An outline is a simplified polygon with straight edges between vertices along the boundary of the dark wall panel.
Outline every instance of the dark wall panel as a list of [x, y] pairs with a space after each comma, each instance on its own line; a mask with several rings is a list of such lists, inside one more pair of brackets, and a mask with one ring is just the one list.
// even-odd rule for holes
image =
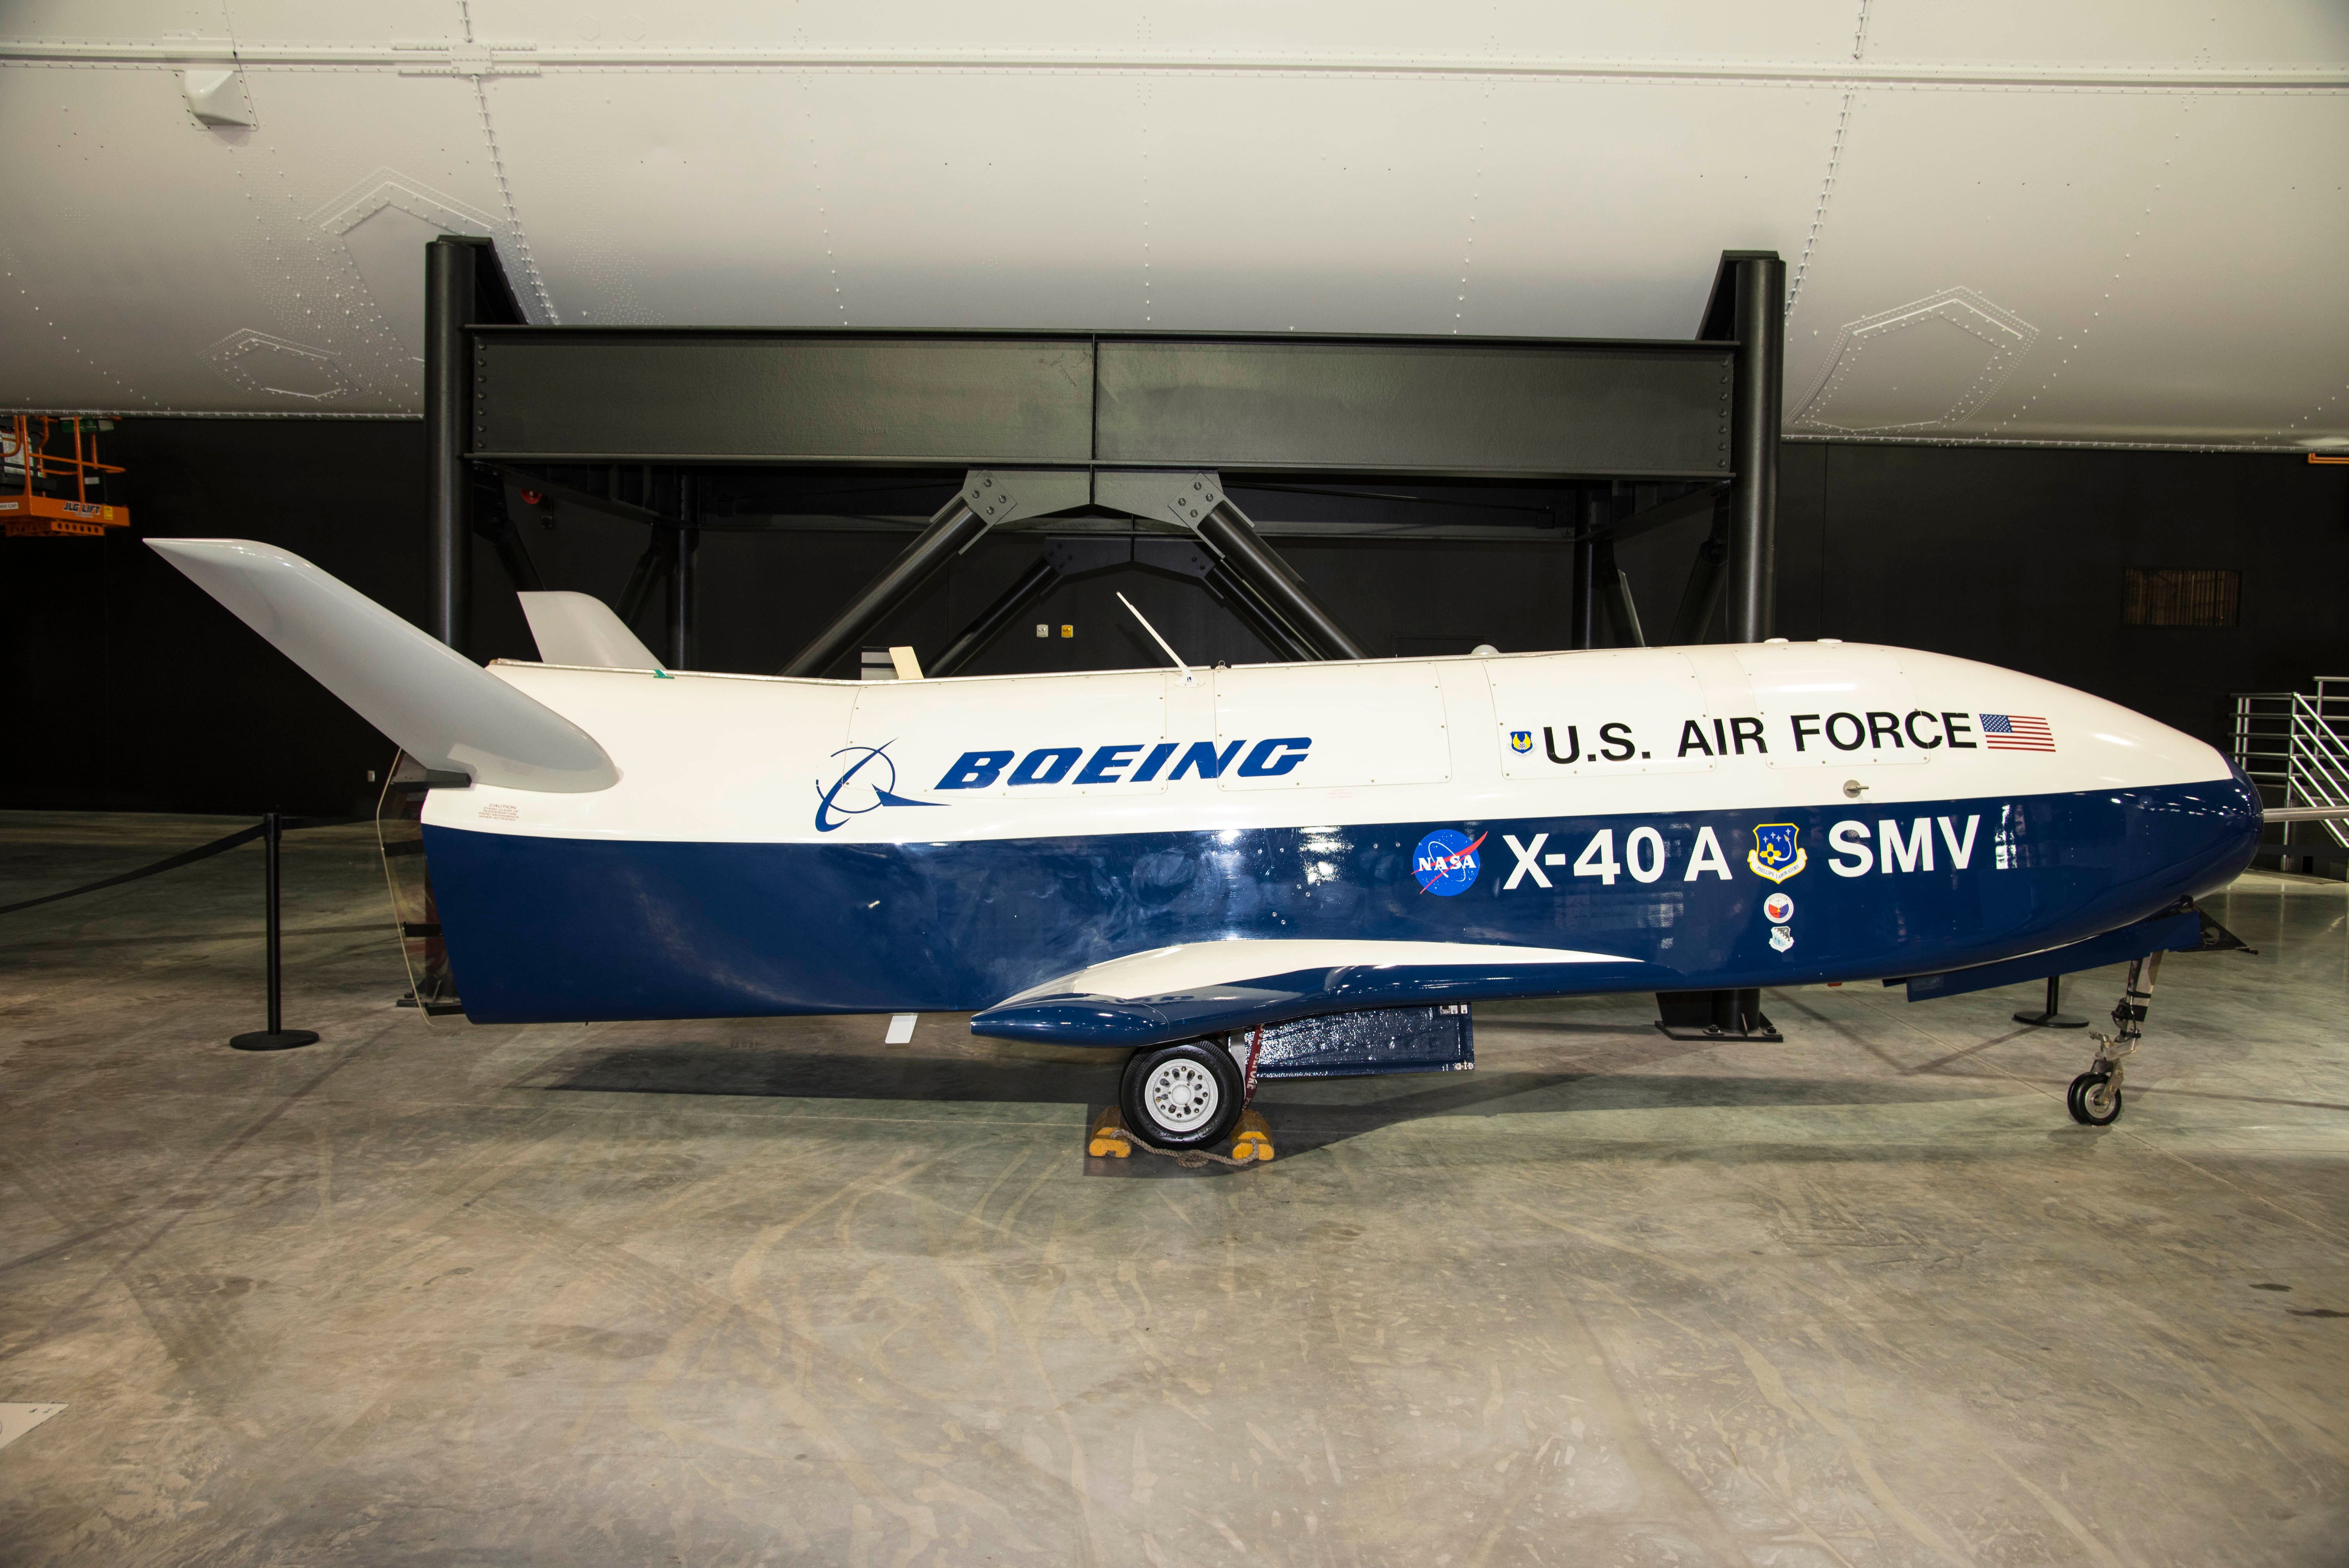
[[104, 441], [104, 457], [127, 468], [113, 493], [129, 506], [137, 527], [96, 540], [0, 541], [0, 642], [13, 740], [0, 789], [0, 805], [26, 807], [347, 814], [373, 807], [365, 770], [385, 767], [392, 749], [375, 731], [144, 546], [140, 537], [251, 537], [288, 547], [414, 621], [424, 612], [422, 426], [402, 421], [128, 420]]
[[[2349, 578], [2349, 469], [2284, 456], [1836, 444], [1807, 449], [1824, 461], [1819, 556], [1811, 573], [1820, 604], [1815, 634], [1917, 646], [2003, 665], [2104, 696], [2217, 743], [2230, 727], [2230, 692], [2305, 686], [2313, 676], [2349, 670], [2349, 620], [2341, 611], [2337, 585]], [[2119, 624], [2125, 568], [2226, 568], [2241, 572], [2240, 625], [2231, 628], [2124, 627]], [[1781, 556], [1782, 605], [1802, 574], [1792, 558]]]
[[[1922, 647], [2011, 665], [2106, 696], [2217, 742], [2224, 738], [2231, 690], [2285, 688], [2349, 666], [2337, 586], [2349, 573], [2349, 469], [2281, 457], [1802, 443], [1785, 449], [1779, 521], [1778, 631], [1791, 637], [1831, 635]], [[390, 745], [144, 547], [120, 533], [102, 540], [0, 542], [0, 651], [11, 741], [0, 806], [346, 814], [372, 809], [366, 770], [384, 767]], [[257, 537], [292, 549], [414, 621], [425, 605], [421, 426], [390, 421], [129, 420], [107, 444], [140, 535]], [[1379, 654], [1550, 648], [1561, 642], [1571, 567], [1557, 545], [1464, 542], [1309, 543], [1291, 538], [1279, 545], [1316, 593]], [[701, 542], [699, 668], [772, 671], [903, 544], [901, 534], [729, 533], [711, 529]], [[970, 668], [976, 674], [1152, 665], [1164, 659], [1114, 596], [1123, 590], [1189, 662], [1257, 662], [1267, 651], [1191, 583], [1135, 568], [1061, 584]], [[523, 511], [521, 536], [545, 583], [616, 600], [649, 536], [643, 528], [566, 507], [553, 521]], [[1007, 534], [982, 542], [874, 634], [932, 655], [1037, 557], [1035, 538]], [[2222, 567], [2242, 572], [2242, 624], [2222, 630], [2119, 626], [2124, 568]], [[1621, 552], [1651, 636], [1669, 628], [1704, 520], [1697, 518], [1628, 542]], [[475, 550], [474, 648], [480, 656], [535, 656], [497, 555], [484, 543]], [[1304, 494], [1252, 499], [1262, 515], [1327, 515], [1337, 501]], [[666, 595], [655, 595], [636, 627], [657, 652], [667, 648]]]

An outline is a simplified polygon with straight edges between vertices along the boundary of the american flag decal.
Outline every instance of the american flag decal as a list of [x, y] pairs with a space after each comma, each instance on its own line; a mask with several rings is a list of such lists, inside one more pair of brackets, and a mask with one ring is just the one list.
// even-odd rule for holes
[[2056, 749], [2049, 723], [2043, 717], [2025, 716], [1985, 713], [1980, 715], [1982, 730], [1988, 748], [2052, 752]]

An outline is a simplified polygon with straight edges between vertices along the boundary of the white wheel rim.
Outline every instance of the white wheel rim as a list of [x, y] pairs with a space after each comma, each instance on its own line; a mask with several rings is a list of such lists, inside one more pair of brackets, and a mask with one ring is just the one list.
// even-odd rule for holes
[[1217, 1111], [1221, 1097], [1220, 1086], [1211, 1070], [1195, 1061], [1180, 1057], [1162, 1063], [1151, 1071], [1145, 1081], [1142, 1100], [1154, 1120], [1169, 1131], [1185, 1134], [1207, 1124]]

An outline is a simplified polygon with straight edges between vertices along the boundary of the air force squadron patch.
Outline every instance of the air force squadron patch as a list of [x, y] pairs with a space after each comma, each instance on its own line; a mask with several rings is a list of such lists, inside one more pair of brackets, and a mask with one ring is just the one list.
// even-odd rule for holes
[[1519, 753], [1528, 753], [1532, 746], [1532, 732], [1528, 730], [1512, 730], [1510, 734], [1510, 742], [1514, 750]]
[[1767, 824], [1754, 829], [1757, 846], [1748, 855], [1749, 869], [1756, 875], [1775, 882], [1782, 882], [1802, 872], [1807, 864], [1807, 853], [1796, 844], [1800, 828], [1793, 824]]

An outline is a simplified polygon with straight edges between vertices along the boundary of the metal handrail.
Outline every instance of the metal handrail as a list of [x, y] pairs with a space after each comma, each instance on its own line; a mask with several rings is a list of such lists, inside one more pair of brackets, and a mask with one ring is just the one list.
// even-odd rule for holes
[[[2237, 693], [2232, 750], [2236, 765], [2265, 792], [2276, 790], [2283, 807], [2349, 808], [2349, 676], [2318, 676], [2313, 696], [2302, 692]], [[2318, 824], [2336, 844], [2349, 849], [2349, 828], [2336, 819]], [[2292, 824], [2283, 824], [2283, 842], [2291, 843]]]

